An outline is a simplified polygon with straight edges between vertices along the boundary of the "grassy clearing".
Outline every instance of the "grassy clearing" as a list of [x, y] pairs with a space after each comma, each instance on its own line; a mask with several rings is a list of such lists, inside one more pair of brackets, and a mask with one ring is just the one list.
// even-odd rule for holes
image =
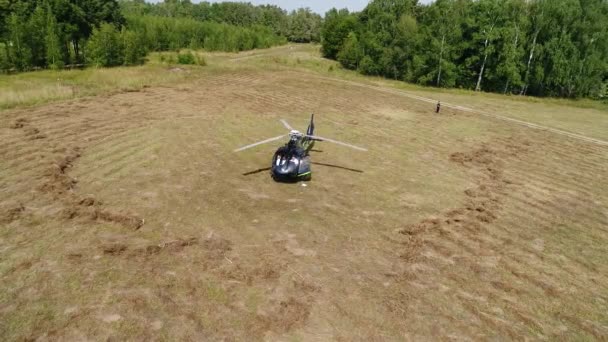
[[[511, 101], [518, 104], [548, 105], [554, 107], [570, 107], [608, 111], [608, 103], [586, 99], [576, 100], [507, 96], [491, 93], [481, 93], [468, 90], [433, 88], [375, 77], [364, 76], [356, 72], [342, 68], [338, 62], [322, 58], [319, 50], [321, 46], [312, 44], [291, 44], [284, 46], [262, 50], [256, 50], [239, 53], [211, 53], [202, 51], [184, 50], [180, 52], [163, 52], [150, 54], [146, 65], [137, 67], [89, 68], [84, 70], [54, 71], [48, 70], [10, 75], [0, 75], [0, 110], [22, 106], [35, 105], [60, 100], [95, 95], [110, 91], [133, 90], [152, 85], [169, 84], [197, 77], [196, 73], [202, 71], [195, 67], [188, 67], [189, 73], [179, 74], [169, 74], [166, 69], [178, 65], [207, 66], [207, 58], [226, 67], [226, 62], [232, 60], [247, 60], [247, 65], [259, 68], [272, 69], [284, 66], [306, 70], [332, 77], [418, 92], [438, 99], [461, 100], [466, 97], [474, 103], [480, 101]], [[189, 54], [194, 58], [190, 62]]]
[[82, 70], [68, 70], [56, 71], [48, 70], [15, 74], [16, 75], [0, 75], [0, 109], [6, 109], [24, 106], [38, 105], [55, 101], [97, 95], [110, 92], [135, 90], [150, 86], [178, 83], [195, 78], [210, 72], [212, 68], [200, 68], [206, 65], [203, 53], [184, 51], [182, 55], [193, 54], [193, 63], [179, 63], [179, 54], [175, 52], [154, 53], [150, 55], [146, 64], [142, 66], [130, 67], [102, 68], [89, 68]]
[[[269, 53], [250, 60], [248, 63], [263, 68], [270, 69], [284, 67], [289, 70], [295, 69], [312, 72], [321, 75], [371, 85], [402, 90], [414, 95], [420, 96], [433, 100], [464, 106], [487, 113], [495, 114], [584, 135], [594, 138], [608, 140], [608, 103], [586, 99], [575, 100], [546, 98], [511, 96], [457, 89], [445, 89], [428, 87], [375, 77], [364, 76], [356, 72], [342, 68], [338, 62], [321, 58], [318, 46], [310, 45], [293, 45], [287, 48], [275, 48]], [[430, 111], [434, 109], [434, 104], [428, 104]]]
[[278, 64], [288, 65], [291, 68], [298, 67], [329, 75], [351, 80], [380, 84], [405, 90], [428, 92], [426, 93], [447, 94], [459, 96], [469, 96], [503, 101], [507, 100], [528, 103], [535, 103], [550, 104], [560, 106], [569, 106], [581, 108], [587, 108], [604, 110], [608, 110], [608, 102], [588, 99], [580, 99], [576, 100], [555, 98], [543, 98], [527, 96], [503, 95], [494, 93], [476, 92], [471, 90], [461, 89], [452, 89], [429, 87], [393, 80], [389, 80], [381, 77], [365, 76], [357, 72], [343, 68], [337, 61], [322, 58], [320, 51], [320, 45], [309, 44], [303, 45], [299, 45], [291, 44], [291, 50], [280, 48], [268, 49], [277, 53], [266, 54], [259, 57], [267, 57], [258, 61], [259, 65], [267, 64], [269, 59]]
[[[378, 89], [341, 82], [346, 77], [372, 85], [380, 81], [337, 69], [330, 72], [309, 46], [291, 46], [242, 54], [204, 54], [208, 68], [178, 66], [181, 79], [166, 86], [44, 105], [29, 110], [5, 110], [0, 117], [0, 307], [0, 340], [415, 340], [505, 340], [604, 340], [608, 338], [608, 261], [606, 256], [608, 208], [606, 148], [470, 113], [446, 111], [444, 115], [434, 115], [428, 103], [401, 96], [388, 86]], [[364, 154], [321, 142], [313, 155], [313, 180], [306, 185], [272, 183], [266, 168], [279, 141], [236, 155], [233, 148], [286, 132], [277, 119], [286, 118], [295, 128], [306, 128], [309, 112], [317, 112], [317, 134], [369, 148]], [[602, 123], [586, 109], [564, 105], [555, 112], [573, 112], [590, 122], [583, 129]], [[158, 63], [158, 74], [172, 75], [171, 66]], [[430, 98], [431, 91], [404, 84], [408, 92], [420, 91]], [[144, 218], [145, 224], [135, 230], [129, 218]], [[510, 108], [509, 101], [496, 100], [495, 107]]]

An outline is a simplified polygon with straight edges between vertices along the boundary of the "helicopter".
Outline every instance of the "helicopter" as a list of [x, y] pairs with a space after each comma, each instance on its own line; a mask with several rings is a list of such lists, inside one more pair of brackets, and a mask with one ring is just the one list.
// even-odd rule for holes
[[239, 152], [245, 150], [264, 144], [276, 141], [284, 138], [289, 137], [289, 141], [284, 145], [278, 148], [273, 156], [270, 170], [271, 176], [275, 181], [284, 182], [310, 181], [312, 176], [310, 152], [317, 141], [334, 143], [361, 151], [367, 151], [367, 149], [335, 140], [314, 135], [315, 126], [314, 123], [314, 115], [312, 113], [310, 123], [305, 134], [296, 130], [284, 119], [279, 120], [290, 133], [260, 141], [237, 149], [233, 152]]

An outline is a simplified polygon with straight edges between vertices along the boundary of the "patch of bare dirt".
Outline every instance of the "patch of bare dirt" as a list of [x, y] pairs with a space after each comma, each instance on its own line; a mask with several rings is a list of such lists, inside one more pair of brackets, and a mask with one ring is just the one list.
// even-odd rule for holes
[[445, 234], [456, 227], [475, 233], [484, 230], [483, 226], [493, 222], [498, 218], [501, 207], [501, 194], [505, 187], [513, 183], [503, 176], [503, 162], [499, 159], [504, 156], [512, 156], [525, 150], [514, 144], [509, 144], [501, 149], [490, 147], [486, 145], [469, 152], [457, 152], [450, 155], [450, 161], [472, 170], [475, 175], [483, 175], [476, 180], [479, 185], [475, 188], [464, 190], [467, 199], [465, 206], [440, 213], [436, 216], [424, 219], [417, 223], [398, 229], [397, 233], [401, 235], [400, 241], [407, 246], [401, 256], [405, 261], [413, 261], [420, 256], [419, 249], [424, 246], [425, 242], [422, 236], [428, 232], [436, 232], [440, 234]]
[[[228, 284], [223, 290], [227, 293], [228, 307], [231, 311], [227, 315], [248, 316], [252, 313], [239, 303], [243, 298], [237, 294], [254, 289], [265, 293], [264, 299], [259, 305], [250, 320], [246, 321], [248, 331], [254, 339], [262, 339], [270, 334], [278, 336], [304, 326], [309, 318], [316, 297], [320, 290], [319, 286], [291, 272], [286, 272], [288, 261], [275, 259], [269, 255], [256, 260], [238, 257], [238, 251], [233, 251], [232, 241], [210, 234], [205, 238], [187, 237], [174, 239], [152, 244], [127, 244], [122, 237], [114, 238], [98, 247], [105, 256], [120, 258], [124, 260], [145, 260], [149, 261], [153, 258], [166, 258], [178, 253], [186, 253], [202, 272], [213, 279], [220, 279]], [[224, 337], [231, 336], [229, 331], [220, 330], [217, 334]], [[199, 284], [194, 285], [193, 291], [198, 291]], [[269, 252], [265, 249], [260, 249], [260, 254]], [[176, 312], [181, 312], [181, 308], [175, 307]], [[82, 258], [83, 251], [77, 258]], [[227, 308], [221, 307], [219, 312]]]
[[113, 242], [101, 245], [101, 248], [105, 254], [116, 256], [124, 254], [129, 257], [146, 257], [159, 255], [164, 252], [169, 253], [178, 253], [187, 248], [193, 248], [197, 247], [203, 249], [206, 253], [207, 260], [214, 260], [223, 258], [226, 254], [232, 250], [232, 245], [231, 241], [218, 237], [212, 236], [202, 240], [196, 237], [180, 238], [161, 242], [156, 244], [136, 245], [129, 245], [122, 242]]
[[34, 127], [30, 127], [30, 128], [25, 129], [25, 133], [26, 137], [30, 140], [35, 140], [44, 139], [48, 137], [45, 134], [41, 133], [39, 129]]
[[39, 129], [30, 125], [28, 120], [24, 118], [17, 118], [9, 127], [12, 129], [22, 129], [27, 139], [32, 140], [44, 139], [47, 137], [45, 134], [41, 133]]
[[304, 326], [310, 315], [312, 306], [319, 288], [315, 285], [304, 280], [293, 280], [288, 287], [271, 295], [271, 300], [258, 309], [256, 316], [256, 322], [250, 329], [261, 336], [268, 332], [279, 334], [283, 334], [298, 328]]
[[56, 160], [50, 168], [45, 172], [46, 182], [40, 187], [40, 191], [51, 194], [54, 197], [60, 197], [72, 190], [77, 183], [77, 181], [68, 175], [67, 170], [72, 167], [73, 162], [81, 156], [80, 147], [75, 147], [66, 152], [64, 156]]
[[278, 333], [284, 333], [301, 326], [308, 318], [310, 314], [310, 305], [304, 301], [293, 297], [291, 297], [272, 304], [271, 306], [264, 311], [258, 313], [257, 318], [259, 326], [258, 328], [263, 331], [272, 331]]
[[124, 244], [120, 243], [113, 243], [102, 246], [103, 253], [107, 255], [119, 255], [126, 251], [128, 247]]
[[15, 120], [10, 126], [11, 129], [19, 129], [25, 127], [25, 125], [29, 122], [27, 119], [23, 118], [19, 118]]
[[310, 249], [302, 248], [299, 244], [296, 238], [296, 234], [286, 233], [279, 233], [273, 241], [276, 246], [281, 248], [285, 251], [297, 257], [307, 256], [312, 257], [316, 256], [316, 251]]
[[80, 196], [73, 191], [78, 181], [67, 174], [72, 165], [81, 155], [81, 150], [78, 146], [67, 150], [63, 156], [55, 161], [51, 167], [45, 173], [46, 182], [39, 189], [40, 191], [48, 194], [64, 204], [64, 208], [60, 213], [61, 218], [69, 220], [77, 218], [84, 218], [93, 221], [101, 221], [115, 223], [134, 230], [141, 228], [144, 224], [144, 220], [136, 215], [125, 212], [116, 212], [102, 208], [102, 202], [89, 195], [85, 196]]
[[[85, 218], [93, 221], [97, 220], [119, 224], [128, 228], [137, 230], [144, 224], [144, 220], [136, 215], [122, 211], [118, 212], [104, 209], [101, 202], [90, 196], [82, 197], [75, 193], [74, 189], [77, 184], [77, 180], [71, 177], [68, 172], [72, 167], [74, 162], [81, 156], [82, 150], [80, 147], [56, 149], [54, 152], [62, 153], [62, 156], [56, 159], [43, 174], [45, 181], [37, 190], [49, 195], [55, 200], [61, 202], [64, 206], [59, 215], [64, 219]], [[27, 118], [17, 118], [9, 127], [13, 129], [21, 129], [24, 133], [27, 140], [38, 140], [47, 138], [47, 136], [36, 127], [32, 126]], [[5, 210], [0, 211], [2, 221], [13, 221], [18, 218], [23, 210], [16, 208], [12, 208], [7, 211]]]
[[278, 280], [281, 276], [286, 266], [286, 262], [282, 261], [270, 260], [264, 259], [255, 265], [248, 265], [247, 263], [239, 262], [230, 262], [219, 269], [219, 273], [222, 278], [247, 284], [249, 286], [253, 285], [255, 281], [270, 282]]
[[4, 204], [0, 205], [0, 223], [7, 224], [17, 220], [22, 216], [26, 209], [22, 203], [11, 203], [9, 204]]
[[15, 273], [26, 271], [30, 269], [34, 266], [34, 264], [38, 263], [40, 260], [39, 258], [31, 258], [33, 259], [29, 259], [22, 261], [15, 265], [9, 268], [6, 274], [9, 275]]

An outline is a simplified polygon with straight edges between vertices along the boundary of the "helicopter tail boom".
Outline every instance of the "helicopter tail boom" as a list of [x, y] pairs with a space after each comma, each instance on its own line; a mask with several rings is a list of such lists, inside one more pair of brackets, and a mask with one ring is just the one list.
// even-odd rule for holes
[[314, 112], [311, 116], [310, 124], [309, 125], [307, 131], [307, 135], [314, 135], [314, 127], [315, 129], [314, 122]]

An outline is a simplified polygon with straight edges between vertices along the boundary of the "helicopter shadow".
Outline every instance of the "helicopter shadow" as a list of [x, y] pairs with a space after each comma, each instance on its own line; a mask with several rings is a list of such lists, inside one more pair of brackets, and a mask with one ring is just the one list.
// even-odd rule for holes
[[248, 176], [270, 171], [272, 169], [269, 167], [265, 168], [261, 168], [256, 170], [246, 172], [241, 175], [245, 176]]
[[339, 169], [352, 172], [359, 173], [364, 173], [364, 171], [362, 170], [356, 169], [338, 165], [323, 163], [317, 162], [313, 162], [310, 164], [322, 166]]

